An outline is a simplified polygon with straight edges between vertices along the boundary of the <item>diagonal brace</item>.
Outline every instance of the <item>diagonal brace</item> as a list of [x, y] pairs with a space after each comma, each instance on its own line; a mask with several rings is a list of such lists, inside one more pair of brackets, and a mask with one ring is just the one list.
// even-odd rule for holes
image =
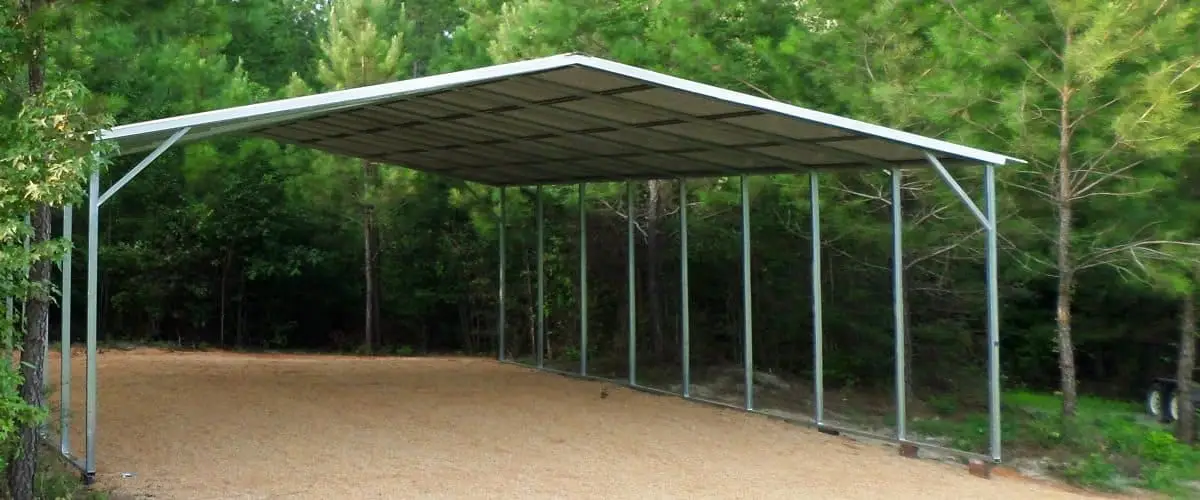
[[922, 152], [928, 161], [944, 182], [966, 206], [973, 214], [982, 225], [985, 230], [993, 230], [992, 225], [989, 220], [970, 197], [937, 158], [927, 151]]
[[138, 164], [104, 192], [97, 201], [97, 206], [101, 205], [127, 184], [142, 171], [191, 130], [189, 126], [177, 131], [162, 143], [142, 160]]

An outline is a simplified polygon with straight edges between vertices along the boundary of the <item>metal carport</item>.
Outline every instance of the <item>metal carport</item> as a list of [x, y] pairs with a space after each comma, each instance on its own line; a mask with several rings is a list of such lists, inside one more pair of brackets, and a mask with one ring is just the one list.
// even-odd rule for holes
[[[81, 464], [73, 457], [68, 436], [70, 325], [64, 307], [60, 447], [63, 455], [76, 462], [90, 482], [96, 472], [97, 349], [99, 210], [102, 205], [171, 146], [229, 134], [266, 138], [364, 160], [397, 165], [500, 188], [501, 207], [498, 337], [504, 338], [504, 187], [538, 185], [538, 301], [543, 299], [541, 185], [577, 183], [582, 193], [587, 182], [726, 176], [741, 176], [743, 302], [750, 305], [747, 176], [788, 172], [809, 173], [812, 201], [814, 384], [814, 426], [834, 429], [823, 422], [822, 343], [818, 174], [825, 170], [879, 168], [895, 173], [902, 168], [933, 168], [980, 222], [986, 234], [987, 309], [990, 460], [1000, 462], [1000, 396], [995, 187], [994, 167], [1025, 162], [1014, 158], [723, 89], [586, 55], [566, 54], [390, 83], [129, 124], [98, 132], [98, 140], [115, 142], [122, 154], [151, 151], [141, 162], [101, 193], [99, 172], [91, 173], [88, 192], [86, 452]], [[888, 438], [906, 444], [904, 375], [903, 266], [893, 266], [895, 316], [897, 435]], [[983, 164], [985, 183], [984, 207], [978, 207], [944, 167], [948, 163]], [[744, 409], [754, 411], [751, 311], [746, 306], [743, 321], [746, 388]], [[892, 175], [893, 253], [901, 256], [899, 175]], [[691, 399], [689, 384], [687, 298], [682, 299], [683, 397]], [[638, 387], [635, 366], [636, 328], [631, 300], [629, 330], [629, 386]], [[687, 210], [682, 211], [682, 291], [687, 297]], [[586, 252], [581, 252], [581, 303], [586, 307]], [[64, 208], [64, 235], [70, 239], [71, 207]], [[544, 342], [544, 311], [539, 313], [538, 346]], [[586, 344], [586, 310], [581, 310], [581, 341]], [[70, 296], [70, 273], [63, 279], [63, 295]], [[633, 222], [630, 218], [628, 244], [633, 252]], [[580, 375], [588, 376], [586, 356], [581, 362]], [[630, 298], [635, 278], [630, 258]], [[686, 184], [680, 181], [680, 196], [686, 200]], [[543, 368], [542, 352], [537, 353], [538, 368]]]

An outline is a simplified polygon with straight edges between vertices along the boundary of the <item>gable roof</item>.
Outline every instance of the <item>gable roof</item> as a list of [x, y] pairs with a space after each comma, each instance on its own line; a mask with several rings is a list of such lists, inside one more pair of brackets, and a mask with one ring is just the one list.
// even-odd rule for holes
[[189, 128], [181, 143], [230, 134], [269, 138], [340, 155], [393, 164], [487, 184], [504, 185], [753, 174], [830, 169], [927, 165], [926, 151], [944, 162], [1025, 163], [1015, 158], [708, 85], [587, 55], [566, 54], [388, 83], [129, 124], [99, 132], [99, 139], [117, 142], [123, 155], [151, 149], [182, 129]]

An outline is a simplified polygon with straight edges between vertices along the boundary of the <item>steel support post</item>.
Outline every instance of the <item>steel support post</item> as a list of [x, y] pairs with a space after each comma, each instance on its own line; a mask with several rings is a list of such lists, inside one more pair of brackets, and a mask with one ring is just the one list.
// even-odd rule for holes
[[637, 352], [636, 339], [637, 300], [636, 291], [636, 261], [634, 233], [635, 229], [634, 196], [634, 188], [633, 181], [627, 181], [626, 187], [627, 207], [627, 242], [628, 322], [628, 376], [630, 385], [636, 385]]
[[96, 470], [96, 429], [98, 404], [97, 397], [98, 277], [99, 220], [100, 198], [99, 186], [100, 182], [99, 171], [93, 171], [90, 176], [89, 184], [88, 243], [87, 266], [88, 270], [87, 297], [86, 377], [85, 466], [85, 482], [91, 483], [94, 479]]
[[498, 224], [498, 282], [497, 286], [498, 290], [497, 333], [498, 359], [503, 362], [506, 358], [505, 353], [507, 346], [505, 338], [506, 320], [506, 257], [507, 237], [506, 233], [507, 215], [506, 187], [499, 187], [499, 200], [500, 204]]
[[896, 421], [897, 440], [904, 441], [906, 437], [906, 421], [906, 388], [905, 343], [906, 336], [904, 319], [905, 315], [904, 284], [904, 263], [902, 243], [903, 224], [902, 217], [902, 201], [901, 194], [902, 172], [899, 168], [892, 168], [891, 173], [892, 225], [892, 248], [893, 252], [892, 271], [894, 326]]
[[61, 265], [62, 280], [61, 289], [60, 383], [60, 424], [59, 433], [61, 453], [68, 457], [70, 453], [70, 418], [71, 396], [71, 329], [72, 289], [73, 217], [73, 208], [70, 204], [63, 208], [63, 220], [62, 235], [67, 245], [67, 249], [62, 258]]
[[990, 453], [994, 463], [1001, 463], [1001, 386], [1000, 375], [998, 279], [997, 222], [994, 165], [988, 163], [985, 167], [985, 187], [984, 192], [987, 223], [986, 240], [986, 280], [988, 355], [989, 397], [989, 427]]
[[681, 336], [681, 363], [682, 385], [681, 393], [683, 397], [690, 397], [690, 306], [688, 250], [688, 221], [687, 217], [688, 199], [686, 179], [681, 178], [678, 180], [679, 186], [680, 248], [681, 276], [680, 314], [681, 322], [680, 326]]
[[586, 192], [586, 183], [578, 184], [580, 237], [579, 276], [580, 356], [580, 374], [586, 377], [588, 373], [588, 353], [589, 349], [588, 338], [588, 309], [589, 305], [588, 296], [588, 259], [587, 254], [588, 238]]
[[989, 449], [992, 460], [998, 464], [1001, 460], [1001, 390], [999, 356], [998, 264], [995, 179], [995, 164], [984, 164], [984, 210], [980, 209], [937, 158], [931, 153], [925, 152], [926, 159], [947, 185], [979, 221], [985, 232], [987, 321], [988, 355], [989, 443]]
[[822, 245], [820, 229], [820, 215], [819, 182], [818, 174], [814, 171], [809, 174], [810, 188], [811, 246], [811, 279], [812, 301], [813, 341], [814, 423], [819, 426], [823, 424], [824, 404], [823, 361], [823, 334]]
[[85, 483], [90, 484], [95, 481], [96, 467], [96, 438], [98, 399], [98, 375], [97, 371], [98, 357], [98, 260], [99, 238], [99, 211], [101, 206], [190, 131], [190, 126], [176, 131], [103, 193], [100, 190], [100, 170], [93, 170], [89, 177], [88, 196], [87, 299], [86, 370], [85, 427], [85, 445], [84, 478]]
[[545, 288], [544, 217], [543, 186], [539, 185], [536, 188], [536, 231], [537, 235], [536, 250], [536, 269], [537, 275], [536, 306], [537, 310], [536, 317], [536, 365], [539, 369], [544, 367], [545, 339]]
[[748, 180], [748, 176], [742, 175], [740, 179], [742, 238], [741, 244], [742, 264], [743, 330], [743, 343], [745, 400], [744, 405], [747, 410], [754, 410], [754, 392], [754, 363], [752, 317], [751, 269], [750, 224], [750, 214]]

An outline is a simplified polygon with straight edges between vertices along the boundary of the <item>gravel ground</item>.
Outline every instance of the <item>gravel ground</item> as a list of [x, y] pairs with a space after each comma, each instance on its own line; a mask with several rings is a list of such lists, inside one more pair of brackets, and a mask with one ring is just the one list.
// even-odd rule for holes
[[[1006, 475], [984, 480], [967, 475], [966, 467], [898, 458], [894, 449], [849, 441], [767, 418], [613, 387], [602, 399], [600, 383], [579, 381], [480, 359], [454, 358], [375, 358], [217, 353], [184, 353], [140, 349], [101, 353], [97, 452], [100, 486], [137, 498], [173, 499], [488, 498], [553, 499], [879, 499], [1062, 499], [1090, 497], [1060, 486]], [[83, 355], [73, 355], [73, 449], [83, 450]], [[53, 357], [52, 375], [57, 389], [58, 357]]]

